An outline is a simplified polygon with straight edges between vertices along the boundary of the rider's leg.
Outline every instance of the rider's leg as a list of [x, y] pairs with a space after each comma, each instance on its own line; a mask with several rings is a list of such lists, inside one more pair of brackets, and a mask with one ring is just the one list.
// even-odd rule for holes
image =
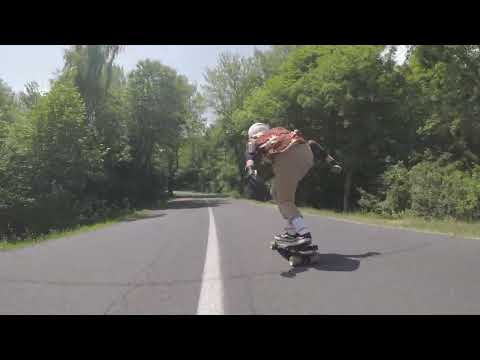
[[278, 197], [276, 189], [278, 185], [274, 183], [278, 182], [277, 177], [274, 177], [272, 182], [271, 193], [272, 197], [274, 201], [277, 205], [283, 218], [285, 219], [285, 226], [283, 232], [274, 236], [275, 240], [291, 240], [295, 238], [296, 233], [295, 228], [291, 222], [289, 218], [285, 217], [282, 213], [281, 209], [278, 205]]
[[310, 148], [307, 144], [300, 144], [295, 146], [283, 153], [275, 155], [273, 165], [273, 169], [275, 174], [274, 181], [274, 191], [278, 208], [282, 216], [287, 222], [287, 227], [291, 235], [295, 229], [296, 239], [301, 242], [306, 242], [311, 241], [310, 233], [304, 222], [303, 218], [295, 203], [295, 195], [299, 181], [305, 176], [313, 165], [313, 155]]

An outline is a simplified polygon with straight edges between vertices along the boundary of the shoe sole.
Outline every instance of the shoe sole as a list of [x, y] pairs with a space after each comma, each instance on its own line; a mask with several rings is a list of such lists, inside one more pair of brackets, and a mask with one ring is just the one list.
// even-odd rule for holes
[[280, 244], [278, 245], [285, 248], [292, 247], [296, 247], [307, 246], [312, 244], [312, 242], [311, 240], [307, 240], [302, 242], [298, 242], [294, 243], [282, 240], [278, 240], [276, 241]]

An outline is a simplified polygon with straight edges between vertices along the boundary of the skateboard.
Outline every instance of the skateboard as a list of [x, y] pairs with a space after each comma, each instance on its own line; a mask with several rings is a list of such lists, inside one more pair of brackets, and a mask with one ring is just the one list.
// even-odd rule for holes
[[312, 264], [318, 261], [318, 246], [310, 244], [308, 245], [296, 245], [286, 244], [280, 241], [273, 240], [270, 245], [270, 249], [278, 251], [281, 256], [288, 260], [289, 264], [293, 267]]

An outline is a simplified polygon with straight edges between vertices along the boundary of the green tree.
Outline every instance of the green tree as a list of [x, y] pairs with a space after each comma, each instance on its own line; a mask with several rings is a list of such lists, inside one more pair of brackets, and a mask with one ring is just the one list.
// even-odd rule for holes
[[420, 123], [417, 129], [419, 137], [419, 152], [421, 153], [427, 148], [433, 151], [438, 155], [445, 152], [454, 154], [456, 158], [464, 160], [472, 165], [479, 162], [478, 154], [480, 153], [480, 126], [477, 120], [479, 115], [480, 83], [478, 76], [480, 69], [480, 45], [422, 45], [412, 47], [406, 72], [410, 84], [416, 91], [416, 113]]
[[91, 127], [87, 126], [85, 107], [82, 98], [73, 84], [68, 81], [58, 81], [49, 93], [40, 102], [32, 113], [34, 130], [32, 144], [36, 175], [34, 185], [37, 193], [47, 192], [51, 191], [53, 186], [61, 187], [81, 197], [86, 188], [88, 181], [102, 175], [102, 150], [94, 141]]
[[134, 172], [142, 184], [140, 198], [145, 201], [151, 198], [154, 193], [156, 198], [162, 196], [163, 188], [167, 187], [171, 192], [173, 176], [176, 172], [178, 164], [178, 150], [181, 143], [181, 137], [188, 119], [191, 114], [191, 102], [196, 90], [190, 85], [185, 77], [177, 74], [175, 70], [156, 61], [145, 60], [138, 63], [136, 69], [130, 74], [128, 83], [130, 107], [132, 116], [130, 124], [131, 143], [133, 154]]
[[17, 114], [14, 94], [9, 86], [4, 82], [0, 78], [0, 143], [6, 135], [6, 129], [7, 125], [14, 122]]
[[253, 60], [258, 63], [261, 70], [260, 75], [264, 83], [273, 76], [278, 74], [281, 68], [281, 65], [285, 62], [289, 55], [297, 49], [304, 45], [272, 45], [270, 49], [263, 51], [256, 49], [255, 48]]
[[[220, 55], [217, 65], [212, 69], [207, 69], [205, 76], [206, 83], [204, 89], [208, 104], [214, 111], [217, 116], [215, 126], [219, 130], [215, 133], [219, 135], [213, 139], [215, 146], [223, 151], [223, 161], [227, 163], [233, 162], [236, 166], [235, 175], [229, 174], [230, 178], [238, 179], [242, 177], [243, 171], [244, 143], [243, 145], [244, 136], [243, 129], [239, 129], [233, 121], [233, 114], [242, 107], [245, 100], [255, 88], [261, 86], [263, 82], [262, 78], [261, 69], [258, 62], [253, 58], [246, 58], [229, 53], [224, 53]], [[241, 182], [237, 180], [233, 181], [226, 181], [241, 192]]]
[[28, 82], [25, 86], [25, 92], [21, 92], [19, 95], [20, 101], [23, 107], [27, 110], [29, 110], [33, 108], [39, 101], [42, 95], [41, 94], [38, 83], [34, 81], [30, 82]]
[[90, 123], [94, 123], [98, 107], [107, 95], [109, 89], [112, 82], [112, 78], [115, 71], [113, 63], [116, 57], [123, 47], [119, 45], [74, 45], [65, 51], [65, 70], [74, 71], [75, 77], [75, 82], [85, 102], [86, 106], [87, 117]]

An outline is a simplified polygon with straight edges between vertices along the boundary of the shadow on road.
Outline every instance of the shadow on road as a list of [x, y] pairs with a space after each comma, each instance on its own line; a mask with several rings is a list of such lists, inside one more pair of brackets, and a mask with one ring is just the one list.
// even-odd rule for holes
[[211, 199], [206, 201], [207, 200], [188, 198], [183, 199], [179, 199], [173, 200], [168, 202], [166, 209], [190, 209], [208, 207], [216, 207], [222, 205], [230, 203], [224, 200]]
[[280, 276], [292, 278], [296, 276], [297, 274], [313, 269], [321, 271], [354, 271], [358, 269], [360, 265], [360, 259], [381, 255], [381, 253], [375, 252], [368, 252], [364, 254], [347, 255], [331, 253], [329, 254], [318, 254], [318, 261], [314, 264], [307, 266], [301, 266], [293, 268], [286, 272], [282, 272]]

